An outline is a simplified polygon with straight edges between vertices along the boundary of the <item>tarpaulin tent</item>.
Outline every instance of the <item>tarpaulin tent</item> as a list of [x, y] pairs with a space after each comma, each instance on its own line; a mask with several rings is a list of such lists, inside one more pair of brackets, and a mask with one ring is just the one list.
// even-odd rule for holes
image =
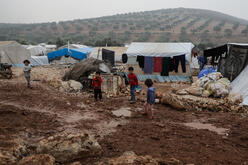
[[242, 71], [248, 64], [248, 44], [238, 43], [229, 43], [212, 49], [208, 49], [204, 51], [204, 55], [205, 59], [208, 57], [212, 57], [212, 64], [214, 65], [218, 65], [218, 71], [221, 72], [224, 77], [229, 78], [229, 80], [234, 80]]
[[243, 103], [241, 104], [248, 105], [248, 64], [246, 67], [239, 75], [231, 84], [232, 89], [230, 93], [233, 94], [237, 94], [237, 93], [242, 95], [243, 99]]
[[129, 47], [126, 53], [129, 56], [140, 56], [159, 57], [172, 57], [176, 56], [185, 55], [186, 57], [186, 59], [189, 63], [191, 60], [191, 53], [194, 46], [192, 43], [151, 43], [133, 42]]
[[46, 48], [38, 45], [39, 46], [36, 46], [30, 45], [26, 47], [28, 51], [29, 49], [31, 56], [36, 56], [45, 55], [46, 53]]
[[[192, 49], [195, 47], [192, 43], [154, 43], [146, 42], [148, 43], [138, 42], [133, 42], [128, 48], [126, 53], [128, 57], [128, 61], [127, 64], [132, 65], [136, 63], [138, 63], [136, 61], [136, 57], [144, 57], [144, 60], [140, 60], [145, 62], [143, 63], [145, 64], [149, 62], [147, 61], [151, 62], [149, 65], [144, 65], [143, 71], [150, 74], [150, 75], [144, 75], [140, 74], [138, 77], [139, 80], [142, 80], [142, 77], [145, 77], [150, 76], [148, 77], [158, 80], [155, 78], [159, 77], [159, 81], [189, 81], [189, 77], [191, 76], [190, 66]], [[155, 70], [160, 69], [156, 68], [156, 64], [155, 62], [155, 67], [151, 60], [152, 59], [154, 59], [150, 57], [163, 57], [162, 68], [161, 76], [157, 75], [153, 77], [154, 73], [150, 73], [154, 71], [151, 67], [155, 68]], [[178, 63], [173, 66], [175, 70], [175, 75], [172, 75], [168, 76], [168, 72], [171, 72], [170, 63], [171, 58], [169, 57], [175, 57], [175, 61], [178, 61]], [[180, 62], [182, 67], [182, 71], [184, 75], [178, 75], [178, 70], [177, 70], [179, 62], [180, 60]], [[150, 68], [149, 72], [146, 72], [147, 68], [148, 67]], [[139, 66], [143, 65], [144, 64], [139, 62]], [[187, 62], [187, 67], [185, 61], [185, 59]], [[139, 58], [137, 58], [138, 62]], [[185, 68], [189, 67], [189, 69]]]
[[37, 66], [48, 65], [49, 63], [47, 56], [31, 56], [31, 65], [33, 66]]
[[14, 41], [5, 41], [1, 42], [0, 40], [0, 62], [2, 63], [6, 63], [11, 64], [18, 67], [24, 66], [23, 61], [27, 59], [28, 60], [32, 59], [31, 58], [30, 52], [20, 44]]
[[50, 61], [59, 57], [65, 56], [69, 56], [80, 61], [87, 58], [87, 55], [91, 53], [93, 49], [93, 48], [88, 47], [86, 48], [74, 49], [70, 49], [66, 48], [62, 49], [52, 52], [48, 53], [47, 56], [49, 60]]

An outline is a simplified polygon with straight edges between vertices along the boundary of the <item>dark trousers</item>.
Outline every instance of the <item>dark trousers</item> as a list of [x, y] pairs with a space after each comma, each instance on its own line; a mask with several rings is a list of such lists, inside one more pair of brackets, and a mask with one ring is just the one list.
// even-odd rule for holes
[[173, 57], [175, 58], [175, 72], [178, 73], [178, 70], [179, 62], [181, 62], [181, 65], [183, 73], [186, 73], [186, 62], [185, 55], [180, 55], [182, 56], [177, 56]]
[[170, 57], [163, 57], [162, 60], [162, 69], [161, 76], [169, 76], [169, 61]]
[[94, 89], [94, 97], [96, 101], [99, 95], [99, 99], [102, 100], [102, 94], [101, 89]]

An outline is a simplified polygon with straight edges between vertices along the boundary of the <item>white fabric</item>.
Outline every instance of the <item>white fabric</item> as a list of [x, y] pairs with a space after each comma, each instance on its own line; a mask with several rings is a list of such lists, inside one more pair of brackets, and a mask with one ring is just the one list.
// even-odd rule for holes
[[47, 56], [31, 56], [31, 65], [33, 66], [37, 66], [48, 65], [49, 64]]
[[8, 41], [10, 42], [5, 42], [5, 43], [0, 45], [0, 62], [3, 63], [13, 64], [15, 66], [23, 66], [23, 61], [26, 60], [30, 60], [31, 56], [29, 51], [20, 44], [14, 41]]
[[30, 52], [31, 56], [34, 56], [45, 55], [46, 51], [46, 48], [41, 46], [28, 46], [27, 48]]
[[200, 67], [198, 62], [198, 58], [193, 56], [192, 59], [191, 64], [191, 68], [195, 69], [199, 69]]
[[248, 75], [247, 77], [248, 73], [248, 66], [246, 66], [246, 67], [240, 74], [231, 84], [232, 89], [230, 93], [230, 94], [234, 94], [237, 93], [241, 94], [243, 98], [243, 103], [241, 104], [245, 105], [248, 105]]
[[129, 47], [126, 53], [129, 56], [142, 56], [161, 57], [170, 57], [182, 55], [186, 54], [186, 59], [189, 63], [191, 60], [191, 52], [194, 46], [192, 43], [147, 43], [133, 42]]

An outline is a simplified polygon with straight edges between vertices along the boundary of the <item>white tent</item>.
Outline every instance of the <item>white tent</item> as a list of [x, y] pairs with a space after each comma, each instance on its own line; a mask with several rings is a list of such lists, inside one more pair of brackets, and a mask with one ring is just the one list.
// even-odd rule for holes
[[32, 66], [36, 66], [49, 65], [49, 62], [47, 56], [31, 56], [31, 64]]
[[233, 94], [237, 93], [241, 94], [243, 98], [243, 103], [241, 104], [248, 105], [248, 75], [247, 77], [248, 73], [248, 66], [246, 66], [246, 67], [239, 75], [231, 84], [232, 90], [231, 89], [231, 94]]
[[20, 44], [14, 41], [5, 41], [1, 42], [0, 40], [0, 62], [2, 63], [6, 63], [11, 64], [15, 66], [23, 66], [23, 61], [27, 59], [27, 60], [31, 60], [31, 56], [29, 51]]
[[35, 46], [31, 45], [26, 48], [30, 51], [31, 56], [36, 56], [45, 55], [46, 53], [46, 48], [38, 45], [39, 46]]
[[186, 59], [189, 63], [191, 60], [191, 52], [194, 47], [195, 46], [191, 43], [151, 43], [133, 42], [129, 47], [126, 53], [129, 56], [141, 56], [160, 57], [171, 57], [175, 56], [186, 55]]

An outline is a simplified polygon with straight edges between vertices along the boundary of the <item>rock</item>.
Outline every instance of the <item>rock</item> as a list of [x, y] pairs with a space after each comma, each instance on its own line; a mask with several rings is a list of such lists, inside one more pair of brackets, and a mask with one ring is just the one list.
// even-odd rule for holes
[[5, 141], [6, 146], [0, 148], [0, 164], [3, 165], [7, 165], [15, 163], [23, 157], [27, 155], [28, 153], [26, 146], [22, 140], [18, 138], [13, 138], [15, 139], [12, 139]]
[[68, 83], [70, 87], [71, 88], [75, 91], [80, 91], [82, 88], [83, 87], [81, 83], [74, 80], [69, 80]]
[[72, 134], [63, 133], [41, 140], [38, 144], [36, 152], [40, 154], [49, 154], [55, 157], [56, 161], [63, 163], [66, 162], [81, 158], [86, 158], [97, 155], [102, 152], [101, 151], [101, 147], [98, 143], [93, 137], [88, 134], [84, 133], [78, 134]]
[[55, 165], [55, 158], [50, 155], [46, 154], [41, 154], [37, 155], [33, 155], [26, 157], [25, 157], [17, 164], [20, 165]]
[[242, 103], [243, 101], [242, 95], [241, 95], [237, 93], [238, 94], [234, 93], [233, 94], [229, 94], [229, 96], [227, 98], [228, 103], [238, 105]]
[[69, 165], [83, 165], [79, 162], [74, 162]]
[[162, 164], [171, 165], [183, 165], [183, 163], [178, 160], [174, 159], [174, 158], [166, 160], [156, 159], [155, 159], [150, 156], [137, 156], [134, 152], [130, 151], [126, 152], [121, 156], [116, 158], [114, 158], [105, 160], [101, 162], [97, 163], [97, 165], [147, 165], [158, 165]]
[[160, 103], [160, 99], [155, 99], [155, 103], [158, 104]]

